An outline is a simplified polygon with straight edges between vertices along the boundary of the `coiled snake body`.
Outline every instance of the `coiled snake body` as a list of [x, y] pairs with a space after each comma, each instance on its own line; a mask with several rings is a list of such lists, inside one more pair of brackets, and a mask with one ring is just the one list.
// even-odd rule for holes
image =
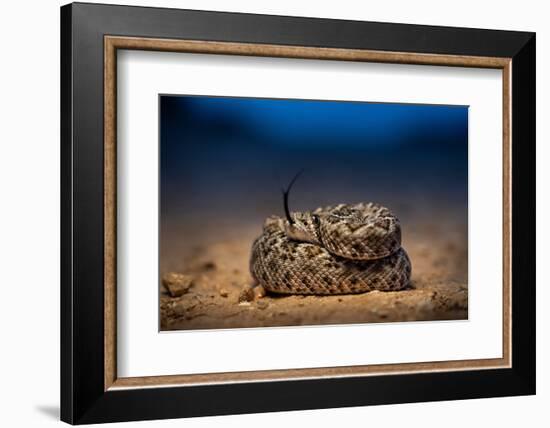
[[372, 290], [392, 291], [403, 289], [410, 283], [411, 264], [407, 254], [401, 246], [401, 229], [399, 221], [387, 208], [371, 203], [365, 203], [319, 208], [312, 212], [289, 213], [287, 203], [288, 189], [285, 195], [286, 218], [271, 217], [266, 220], [262, 234], [253, 242], [250, 263], [251, 273], [255, 280], [269, 292], [284, 294], [307, 294], [326, 295], [360, 293]]

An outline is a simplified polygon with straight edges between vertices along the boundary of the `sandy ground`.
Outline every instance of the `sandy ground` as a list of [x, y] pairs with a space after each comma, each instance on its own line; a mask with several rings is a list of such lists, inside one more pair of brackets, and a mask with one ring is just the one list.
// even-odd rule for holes
[[403, 231], [403, 246], [409, 254], [413, 268], [411, 285], [408, 289], [396, 292], [372, 292], [356, 295], [330, 296], [256, 296], [250, 301], [243, 300], [243, 291], [252, 285], [252, 280], [248, 270], [248, 263], [251, 243], [261, 230], [259, 225], [240, 227], [238, 234], [218, 234], [221, 238], [212, 240], [205, 239], [185, 250], [172, 247], [169, 256], [161, 264], [161, 273], [164, 277], [171, 272], [185, 274], [190, 281], [190, 288], [180, 296], [173, 297], [165, 286], [161, 284], [160, 297], [160, 320], [161, 330], [281, 326], [409, 321], [468, 319], [467, 255], [467, 225], [455, 215], [439, 216], [437, 224], [429, 219], [410, 219]]

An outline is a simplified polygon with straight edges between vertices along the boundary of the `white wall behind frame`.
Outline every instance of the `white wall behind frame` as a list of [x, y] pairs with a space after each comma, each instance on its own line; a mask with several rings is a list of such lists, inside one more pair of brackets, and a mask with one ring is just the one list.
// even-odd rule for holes
[[[0, 283], [3, 287], [0, 315], [4, 351], [0, 359], [0, 373], [2, 377], [2, 424], [11, 427], [58, 427], [59, 385], [59, 278], [58, 226], [59, 212], [58, 166], [59, 116], [59, 7], [65, 0], [31, 0], [23, 2], [4, 2], [0, 16], [4, 58], [10, 59], [0, 72], [0, 106], [3, 119], [0, 129], [0, 179], [4, 209], [0, 211], [0, 255], [3, 262], [0, 271]], [[100, 2], [157, 6], [409, 23], [537, 31], [537, 54], [538, 95], [537, 100], [538, 250], [537, 295], [538, 382], [537, 396], [308, 411], [127, 423], [123, 427], [250, 428], [278, 428], [282, 426], [351, 427], [380, 426], [418, 428], [462, 428], [489, 424], [503, 428], [513, 428], [529, 424], [534, 427], [545, 426], [550, 398], [550, 369], [547, 363], [550, 355], [549, 313], [546, 309], [550, 296], [550, 271], [544, 268], [550, 258], [549, 242], [550, 194], [548, 187], [550, 180], [550, 145], [549, 104], [550, 80], [544, 77], [550, 75], [550, 33], [547, 3], [540, 1], [464, 0], [458, 3], [444, 3], [434, 0], [395, 0], [390, 2], [265, 0], [261, 2], [244, 0], [104, 0]]]

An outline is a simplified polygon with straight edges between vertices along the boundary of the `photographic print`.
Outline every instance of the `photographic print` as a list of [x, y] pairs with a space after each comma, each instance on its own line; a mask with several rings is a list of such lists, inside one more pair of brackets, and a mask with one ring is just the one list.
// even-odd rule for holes
[[461, 320], [468, 319], [468, 106], [178, 95], [159, 95], [160, 149], [160, 261], [159, 296], [161, 330], [216, 329], [409, 321]]

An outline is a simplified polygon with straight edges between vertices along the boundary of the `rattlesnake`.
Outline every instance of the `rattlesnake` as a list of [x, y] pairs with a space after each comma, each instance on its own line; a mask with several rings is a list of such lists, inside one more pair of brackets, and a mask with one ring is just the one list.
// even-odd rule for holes
[[288, 207], [288, 194], [294, 179], [284, 193], [286, 219], [274, 215], [265, 221], [263, 233], [253, 242], [250, 263], [251, 273], [256, 282], [269, 292], [284, 294], [307, 294], [326, 295], [360, 293], [373, 290], [390, 291], [400, 290], [408, 286], [411, 273], [411, 265], [408, 255], [401, 246], [401, 227], [398, 219], [386, 208], [375, 203], [343, 204], [316, 209], [312, 212], [289, 212]]

